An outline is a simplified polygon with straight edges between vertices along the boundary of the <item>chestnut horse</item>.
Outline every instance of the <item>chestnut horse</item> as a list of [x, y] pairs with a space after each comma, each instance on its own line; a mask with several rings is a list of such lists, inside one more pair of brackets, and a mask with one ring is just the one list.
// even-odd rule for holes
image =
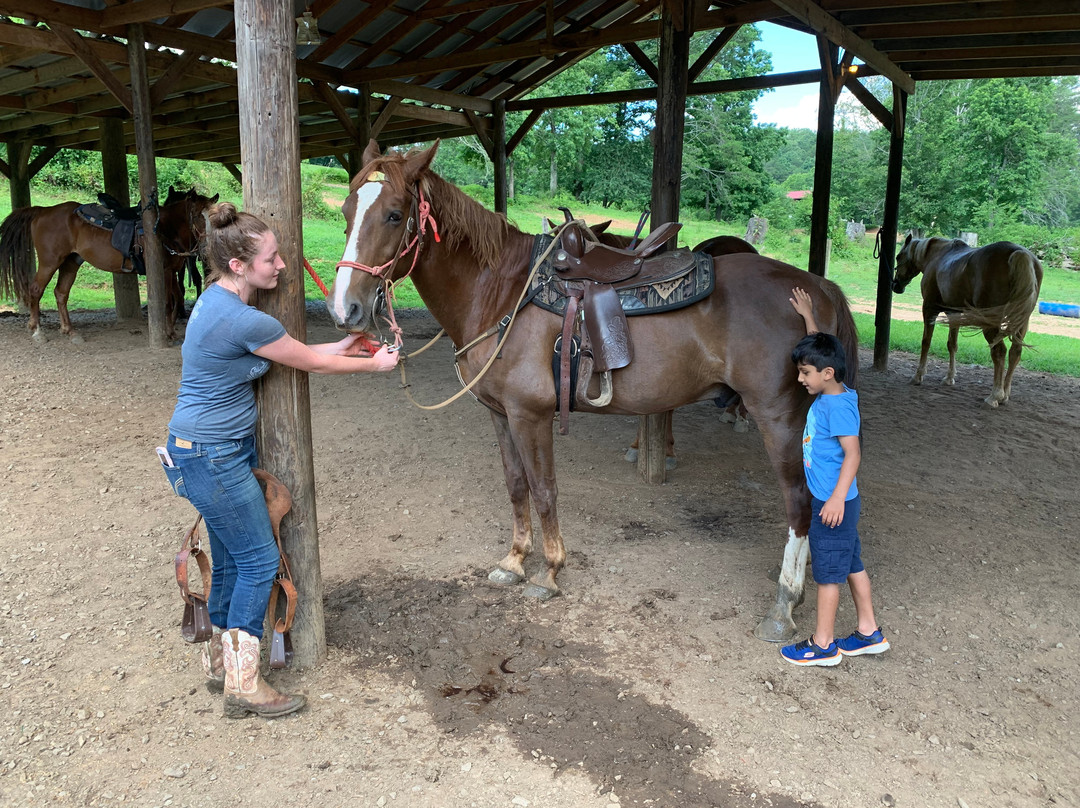
[[[940, 238], [914, 239], [909, 233], [897, 257], [892, 290], [898, 294], [921, 272], [922, 308], [924, 327], [919, 364], [911, 383], [922, 384], [935, 323], [939, 314], [946, 313], [949, 327], [948, 342], [949, 370], [942, 384], [953, 385], [955, 380], [955, 359], [960, 327], [980, 329], [989, 345], [994, 368], [994, 388], [984, 402], [994, 407], [1009, 400], [1013, 375], [1020, 360], [1031, 314], [1037, 305], [1044, 270], [1037, 257], [1026, 248], [1010, 242], [996, 242], [980, 248], [972, 248], [963, 241]], [[1007, 370], [1004, 339], [1010, 339]]]
[[[352, 182], [343, 209], [346, 221], [346, 244], [326, 305], [340, 329], [373, 336], [379, 328], [375, 317], [391, 281], [409, 276], [428, 308], [457, 346], [457, 369], [476, 397], [489, 408], [496, 432], [513, 514], [512, 547], [489, 577], [497, 583], [522, 582], [533, 539], [530, 499], [540, 520], [546, 569], [526, 586], [526, 594], [546, 599], [560, 592], [556, 578], [566, 558], [556, 507], [557, 490], [552, 427], [557, 405], [551, 356], [563, 319], [533, 304], [519, 305], [529, 277], [534, 237], [512, 227], [504, 216], [488, 211], [429, 169], [437, 148], [382, 155], [373, 140], [364, 152], [364, 169]], [[804, 334], [804, 324], [788, 302], [793, 287], [801, 286], [811, 293], [819, 326], [841, 337], [852, 369], [857, 368], [857, 334], [846, 299], [836, 285], [785, 264], [751, 253], [716, 258], [715, 289], [703, 301], [674, 311], [627, 318], [631, 341], [650, 348], [615, 373], [613, 395], [608, 405], [598, 408], [581, 399], [578, 411], [633, 415], [659, 413], [736, 390], [757, 422], [784, 495], [789, 529], [775, 604], [755, 631], [761, 639], [778, 642], [794, 635], [792, 608], [802, 600], [811, 504], [802, 469], [801, 436], [811, 398], [799, 383], [790, 357], [792, 347]], [[514, 318], [502, 337], [497, 325], [507, 316]]]
[[[112, 273], [132, 272], [130, 261], [111, 245], [112, 231], [89, 224], [75, 213], [82, 203], [70, 201], [49, 207], [33, 206], [16, 209], [0, 224], [0, 295], [16, 298], [30, 309], [29, 329], [35, 341], [45, 341], [40, 326], [40, 300], [53, 275], [60, 272], [54, 291], [62, 333], [78, 341], [70, 320], [67, 305], [68, 296], [82, 262]], [[170, 188], [166, 203], [159, 207], [157, 231], [165, 251], [167, 333], [170, 339], [175, 336], [175, 324], [183, 299], [182, 276], [188, 257], [195, 254], [205, 230], [204, 211], [218, 199], [205, 197], [192, 190], [182, 194]], [[142, 237], [137, 236], [136, 243], [141, 249]], [[35, 275], [34, 252], [38, 261]]]

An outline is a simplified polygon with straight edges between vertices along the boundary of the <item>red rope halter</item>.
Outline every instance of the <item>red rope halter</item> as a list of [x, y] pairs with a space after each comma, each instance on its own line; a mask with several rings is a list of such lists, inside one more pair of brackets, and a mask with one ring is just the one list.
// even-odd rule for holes
[[[395, 347], [400, 348], [402, 344], [402, 332], [396, 321], [392, 304], [395, 287], [411, 275], [417, 264], [429, 222], [436, 242], [441, 242], [436, 221], [431, 213], [431, 207], [417, 182], [413, 209], [416, 216], [410, 215], [410, 223], [414, 218], [418, 223], [418, 229], [412, 239], [390, 261], [378, 266], [371, 266], [352, 261], [339, 261], [336, 265], [337, 270], [344, 267], [363, 271], [382, 280], [388, 315], [387, 320], [390, 330], [395, 335]], [[406, 256], [412, 250], [413, 258], [409, 270], [395, 282], [393, 278], [393, 270], [398, 260]], [[411, 228], [407, 226], [400, 243], [404, 244]]]

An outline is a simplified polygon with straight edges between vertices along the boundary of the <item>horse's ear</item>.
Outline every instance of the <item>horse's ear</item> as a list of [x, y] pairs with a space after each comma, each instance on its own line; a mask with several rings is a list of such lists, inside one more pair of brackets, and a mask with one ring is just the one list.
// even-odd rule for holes
[[373, 161], [381, 156], [381, 152], [376, 140], [372, 138], [365, 149], [362, 156], [362, 164], [366, 165]]
[[209, 199], [209, 204], [215, 204], [218, 202], [220, 194], [218, 193], [213, 196], [213, 197]]
[[441, 141], [437, 140], [430, 147], [422, 151], [416, 152], [411, 152], [405, 156], [404, 176], [407, 182], [411, 183], [416, 181], [420, 174], [427, 170], [434, 158]]
[[905, 247], [911, 243], [912, 239], [912, 234], [909, 232], [906, 237], [904, 244]]
[[603, 222], [590, 226], [594, 233], [598, 235], [606, 231], [612, 223], [610, 219]]

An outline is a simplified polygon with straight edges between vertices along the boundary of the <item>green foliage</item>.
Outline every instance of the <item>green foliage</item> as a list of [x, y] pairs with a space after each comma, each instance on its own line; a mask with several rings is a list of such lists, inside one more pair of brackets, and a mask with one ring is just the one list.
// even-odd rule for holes
[[308, 172], [302, 184], [301, 198], [303, 214], [305, 218], [329, 220], [339, 213], [332, 209], [325, 200], [326, 182], [320, 173]]

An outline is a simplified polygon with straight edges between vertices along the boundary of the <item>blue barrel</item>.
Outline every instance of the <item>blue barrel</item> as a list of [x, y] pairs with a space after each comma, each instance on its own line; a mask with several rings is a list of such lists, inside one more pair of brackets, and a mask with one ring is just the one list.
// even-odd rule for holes
[[1060, 316], [1075, 318], [1080, 318], [1080, 305], [1055, 302], [1039, 302], [1038, 307], [1039, 313]]

